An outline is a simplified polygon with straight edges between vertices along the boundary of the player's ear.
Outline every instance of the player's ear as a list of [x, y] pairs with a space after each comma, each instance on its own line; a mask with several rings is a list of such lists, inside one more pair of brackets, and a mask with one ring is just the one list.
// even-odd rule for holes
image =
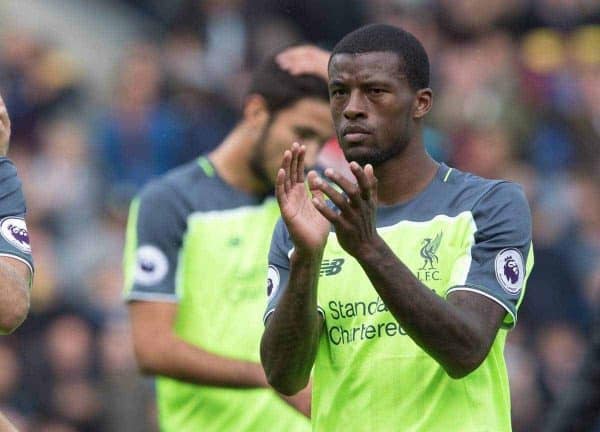
[[244, 120], [254, 125], [260, 125], [266, 122], [269, 117], [269, 113], [267, 105], [265, 99], [261, 95], [255, 94], [251, 94], [246, 97], [244, 104], [243, 113]]
[[425, 116], [430, 110], [432, 105], [433, 94], [431, 88], [425, 88], [417, 90], [414, 100], [413, 111], [413, 116], [415, 119], [419, 119]]

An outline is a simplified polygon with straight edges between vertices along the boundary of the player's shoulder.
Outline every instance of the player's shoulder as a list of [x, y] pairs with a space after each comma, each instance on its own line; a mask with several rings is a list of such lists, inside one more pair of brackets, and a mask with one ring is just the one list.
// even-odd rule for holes
[[13, 163], [8, 159], [3, 156], [0, 160], [0, 217], [3, 216], [25, 213], [26, 209], [25, 202], [21, 186], [21, 182], [17, 174], [17, 170]]
[[15, 190], [21, 188], [21, 183], [19, 179], [17, 174], [17, 170], [13, 163], [8, 158], [4, 157], [0, 157], [0, 197], [2, 197], [9, 194]]
[[447, 185], [446, 193], [456, 198], [463, 206], [473, 208], [492, 201], [499, 203], [506, 202], [521, 202], [526, 203], [525, 195], [522, 186], [515, 182], [504, 179], [489, 179], [467, 172], [454, 168], [447, 167], [444, 183]]
[[207, 174], [201, 167], [196, 159], [173, 169], [162, 175], [149, 181], [142, 189], [138, 195], [139, 199], [143, 202], [152, 201], [157, 201], [162, 202], [166, 201], [171, 202], [175, 200], [186, 200], [191, 194], [200, 192], [207, 187], [210, 182], [210, 178]]
[[268, 256], [270, 263], [276, 263], [281, 266], [285, 267], [286, 257], [289, 257], [289, 253], [294, 247], [293, 242], [286, 225], [282, 218], [280, 216], [274, 227]]
[[17, 175], [17, 170], [12, 161], [6, 157], [0, 157], [0, 181], [2, 181], [7, 178], [10, 178]]

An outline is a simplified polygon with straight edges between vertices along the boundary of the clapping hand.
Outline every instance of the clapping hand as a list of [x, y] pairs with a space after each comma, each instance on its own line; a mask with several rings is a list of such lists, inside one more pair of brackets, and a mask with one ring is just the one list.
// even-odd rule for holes
[[[350, 169], [356, 180], [354, 183], [331, 168], [325, 170], [326, 177], [339, 186], [344, 193], [340, 193], [330, 184], [317, 176], [309, 176], [309, 186], [312, 191], [320, 191], [320, 194], [313, 192], [312, 202], [315, 209], [334, 226], [338, 242], [350, 255], [360, 258], [374, 242], [379, 240], [376, 228], [377, 182], [372, 165], [367, 164], [363, 170], [357, 162], [350, 162]], [[337, 211], [326, 204], [323, 198], [324, 194], [337, 206]]]
[[[330, 223], [312, 203], [304, 181], [304, 156], [307, 149], [295, 142], [290, 149], [285, 151], [280, 169], [277, 175], [275, 191], [283, 219], [293, 240], [296, 252], [306, 253], [311, 255], [321, 253], [325, 245], [330, 229]], [[321, 189], [310, 187], [310, 193], [313, 199], [323, 200]], [[308, 175], [309, 185], [314, 184], [319, 175], [312, 170]]]

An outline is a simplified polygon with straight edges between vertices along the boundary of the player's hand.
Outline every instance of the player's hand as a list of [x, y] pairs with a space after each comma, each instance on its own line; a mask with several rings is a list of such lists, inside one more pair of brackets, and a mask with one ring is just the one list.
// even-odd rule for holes
[[[305, 146], [294, 143], [291, 149], [285, 151], [280, 169], [277, 174], [275, 191], [283, 219], [293, 240], [297, 252], [304, 252], [311, 254], [320, 253], [325, 246], [330, 229], [330, 223], [314, 206], [304, 183], [304, 158], [306, 150]], [[322, 193], [317, 189], [311, 189], [312, 196], [323, 200]], [[316, 172], [312, 171], [308, 174], [309, 183], [315, 183], [310, 181], [318, 176]]]
[[6, 106], [0, 94], [0, 156], [6, 156], [8, 152], [10, 139], [11, 129], [11, 125], [10, 120]]
[[323, 79], [328, 80], [328, 72], [327, 68], [330, 56], [330, 52], [324, 50], [313, 45], [301, 45], [286, 49], [277, 55], [276, 60], [280, 67], [293, 75], [311, 74], [321, 76]]
[[346, 196], [334, 189], [329, 183], [317, 178], [308, 179], [311, 189], [317, 189], [329, 197], [336, 206], [338, 211], [329, 207], [322, 198], [322, 196], [315, 196], [312, 201], [316, 209], [328, 220], [334, 225], [338, 241], [343, 248], [354, 257], [358, 258], [380, 239], [376, 230], [377, 186], [377, 181], [371, 165], [367, 164], [363, 170], [356, 162], [350, 162], [350, 169], [357, 182], [353, 182], [331, 168], [325, 169], [325, 175], [342, 189]]
[[288, 396], [281, 394], [279, 394], [282, 399], [301, 413], [310, 419], [311, 413], [311, 405], [312, 385], [310, 382], [305, 388], [296, 394], [292, 396]]

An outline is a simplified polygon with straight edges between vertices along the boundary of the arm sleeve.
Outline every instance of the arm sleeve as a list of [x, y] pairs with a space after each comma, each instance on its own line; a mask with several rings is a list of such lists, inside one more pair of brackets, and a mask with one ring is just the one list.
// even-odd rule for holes
[[[521, 187], [511, 182], [502, 182], [495, 185], [481, 197], [472, 210], [475, 226], [475, 232], [468, 259], [466, 273], [463, 268], [453, 270], [453, 286], [447, 291], [447, 295], [458, 290], [474, 292], [487, 297], [496, 302], [507, 311], [503, 326], [510, 328], [515, 325], [517, 318], [517, 310], [523, 298], [526, 282], [533, 265], [533, 255], [531, 243], [531, 217], [529, 207]], [[457, 266], [465, 266], [464, 262], [459, 262]]]
[[16, 168], [9, 159], [2, 157], [0, 160], [0, 256], [7, 256], [23, 262], [29, 267], [33, 274], [33, 262], [29, 236], [25, 220], [26, 207], [20, 179], [18, 178]]
[[166, 184], [159, 182], [150, 184], [131, 204], [127, 228], [124, 258], [124, 267], [125, 285], [124, 296], [127, 301], [136, 300], [177, 302], [179, 298], [176, 281], [179, 256], [183, 236], [186, 228], [185, 209], [177, 194]]
[[[266, 284], [267, 302], [267, 307], [262, 321], [266, 323], [268, 318], [275, 310], [283, 294], [287, 288], [290, 272], [290, 257], [293, 251], [294, 247], [292, 240], [282, 219], [280, 218], [275, 227], [271, 242], [268, 260], [268, 268]], [[325, 320], [325, 313], [319, 305], [318, 310]]]
[[266, 284], [267, 302], [267, 306], [266, 311], [262, 320], [266, 323], [267, 318], [273, 313], [288, 283], [290, 270], [290, 262], [289, 258], [293, 249], [293, 244], [282, 219], [280, 218], [275, 226], [271, 242], [268, 258], [268, 267]]

